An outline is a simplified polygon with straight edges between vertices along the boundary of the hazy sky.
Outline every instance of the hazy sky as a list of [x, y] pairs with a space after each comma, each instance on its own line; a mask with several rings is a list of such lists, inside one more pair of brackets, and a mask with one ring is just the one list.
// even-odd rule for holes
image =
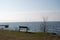
[[0, 22], [27, 22], [38, 21], [42, 21], [42, 18], [45, 17], [45, 18], [48, 17], [48, 21], [60, 21], [60, 0], [0, 0]]

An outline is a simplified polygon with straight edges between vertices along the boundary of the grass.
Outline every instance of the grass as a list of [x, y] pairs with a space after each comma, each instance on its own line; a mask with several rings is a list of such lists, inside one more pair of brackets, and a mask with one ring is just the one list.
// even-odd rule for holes
[[0, 30], [0, 40], [60, 40], [60, 36], [56, 35], [54, 35], [47, 33], [41, 33], [43, 32], [39, 33], [27, 33], [15, 31], [11, 31], [5, 30]]

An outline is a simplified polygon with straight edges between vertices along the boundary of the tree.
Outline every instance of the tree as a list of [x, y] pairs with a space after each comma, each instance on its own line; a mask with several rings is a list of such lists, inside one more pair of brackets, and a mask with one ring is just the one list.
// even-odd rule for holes
[[42, 27], [43, 25], [42, 29], [43, 27], [43, 32], [46, 32], [47, 31], [46, 27], [47, 27], [46, 21], [47, 22], [48, 17], [43, 17]]

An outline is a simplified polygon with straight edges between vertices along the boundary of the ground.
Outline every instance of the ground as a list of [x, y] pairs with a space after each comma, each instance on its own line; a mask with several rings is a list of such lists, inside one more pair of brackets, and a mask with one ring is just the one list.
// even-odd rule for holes
[[4, 30], [0, 30], [0, 40], [60, 40], [60, 36], [58, 35], [54, 35], [47, 33], [28, 33], [16, 31], [12, 31]]

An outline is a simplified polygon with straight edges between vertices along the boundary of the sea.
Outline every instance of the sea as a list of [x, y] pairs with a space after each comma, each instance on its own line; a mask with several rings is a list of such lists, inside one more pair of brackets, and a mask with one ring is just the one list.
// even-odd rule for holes
[[[43, 22], [0, 22], [0, 27], [1, 30], [3, 28], [5, 30], [17, 30], [18, 31], [19, 30], [19, 26], [25, 26], [29, 28], [28, 32], [44, 32], [44, 27]], [[46, 22], [45, 27], [45, 31], [51, 33], [56, 33], [60, 34], [60, 21], [48, 21], [50, 22]], [[10, 27], [6, 28], [3, 26], [2, 27], [1, 25], [8, 25]]]

